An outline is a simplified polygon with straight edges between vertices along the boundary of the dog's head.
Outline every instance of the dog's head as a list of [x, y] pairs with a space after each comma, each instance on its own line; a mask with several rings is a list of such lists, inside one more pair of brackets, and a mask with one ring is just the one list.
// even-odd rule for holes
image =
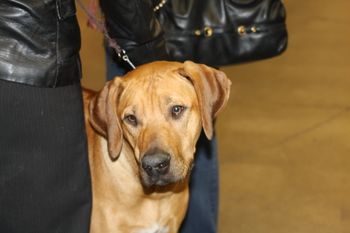
[[192, 165], [196, 144], [202, 128], [209, 139], [213, 137], [213, 120], [217, 114], [226, 104], [229, 96], [231, 82], [227, 78], [223, 72], [206, 66], [187, 61], [183, 63], [171, 62], [154, 62], [139, 67], [120, 78], [116, 78], [108, 83], [90, 103], [90, 122], [95, 129], [107, 139], [109, 153], [112, 160], [116, 160], [121, 152], [123, 146], [130, 146], [133, 150], [139, 169], [142, 182], [146, 187], [157, 185], [165, 185], [177, 182], [186, 178]]

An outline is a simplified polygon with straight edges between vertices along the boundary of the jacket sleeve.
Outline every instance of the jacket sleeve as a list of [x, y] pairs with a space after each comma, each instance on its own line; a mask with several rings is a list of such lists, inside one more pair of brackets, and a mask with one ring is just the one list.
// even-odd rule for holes
[[165, 43], [161, 26], [155, 17], [151, 0], [100, 0], [100, 5], [106, 21], [107, 29], [111, 38], [115, 39], [120, 46], [126, 51], [133, 64], [138, 65], [156, 60], [167, 60], [168, 56], [166, 50]]

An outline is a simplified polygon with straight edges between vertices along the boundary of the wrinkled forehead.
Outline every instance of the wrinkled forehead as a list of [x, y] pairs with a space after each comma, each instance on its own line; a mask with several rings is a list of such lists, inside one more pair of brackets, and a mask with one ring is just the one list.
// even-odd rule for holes
[[155, 101], [159, 102], [163, 101], [168, 102], [183, 102], [183, 103], [195, 101], [197, 100], [195, 90], [191, 82], [187, 78], [182, 76], [175, 70], [154, 70], [151, 72], [139, 72], [133, 75], [127, 76], [123, 78], [123, 90], [120, 97], [121, 102], [123, 102], [128, 105], [146, 101], [146, 102]]

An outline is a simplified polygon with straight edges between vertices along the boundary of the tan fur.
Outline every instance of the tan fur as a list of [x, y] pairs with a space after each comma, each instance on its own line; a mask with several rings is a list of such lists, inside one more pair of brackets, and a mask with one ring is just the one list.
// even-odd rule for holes
[[[180, 63], [174, 62], [154, 62], [140, 67], [124, 76], [110, 81], [98, 94], [88, 90], [83, 91], [85, 113], [93, 191], [93, 207], [91, 229], [91, 233], [177, 233], [186, 211], [189, 196], [188, 189], [188, 179], [195, 151], [195, 146], [203, 125], [207, 138], [212, 138], [213, 131], [212, 120], [227, 102], [231, 83], [222, 72], [203, 65], [199, 65], [191, 62]], [[146, 186], [147, 178], [140, 165], [142, 156], [154, 148], [159, 148], [171, 155], [169, 172], [172, 176], [173, 182], [162, 186], [158, 185]], [[179, 119], [173, 119], [171, 111], [173, 105], [187, 106], [185, 110]], [[126, 118], [129, 114], [136, 115], [138, 122], [137, 126], [131, 124]]]

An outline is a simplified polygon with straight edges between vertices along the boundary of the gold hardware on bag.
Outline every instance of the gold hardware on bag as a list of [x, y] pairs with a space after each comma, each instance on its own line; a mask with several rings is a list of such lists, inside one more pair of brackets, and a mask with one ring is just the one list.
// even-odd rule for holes
[[237, 31], [240, 35], [244, 35], [246, 33], [246, 29], [245, 26], [241, 25], [243, 26], [239, 26], [237, 29]]
[[213, 35], [213, 29], [210, 27], [206, 27], [202, 30], [198, 29], [194, 31], [194, 34], [197, 36], [201, 36], [202, 34], [206, 37], [209, 37]]
[[204, 33], [205, 37], [209, 37], [212, 36], [213, 32], [213, 29], [209, 27], [205, 27], [204, 29]]
[[256, 26], [252, 26], [250, 30], [254, 33], [258, 32], [257, 31], [257, 27]]
[[201, 34], [201, 30], [198, 29], [194, 31], [194, 33], [196, 36], [200, 36]]

